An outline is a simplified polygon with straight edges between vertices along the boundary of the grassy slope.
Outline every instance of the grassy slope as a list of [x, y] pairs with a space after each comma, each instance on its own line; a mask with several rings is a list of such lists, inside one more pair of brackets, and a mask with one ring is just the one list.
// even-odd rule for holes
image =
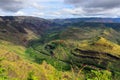
[[[62, 66], [62, 70], [70, 69], [68, 68], [70, 67], [65, 65], [71, 65], [75, 68], [77, 65], [79, 68], [82, 67], [84, 65], [86, 65], [84, 70], [88, 70], [88, 71], [92, 69], [99, 70], [99, 69], [102, 70], [106, 69], [116, 74], [113, 75], [115, 75], [119, 78], [119, 68], [120, 63], [119, 61], [120, 57], [118, 51], [120, 50], [119, 48], [120, 46], [107, 40], [103, 38], [100, 38], [94, 42], [94, 46], [93, 44], [93, 40], [92, 43], [90, 39], [90, 41], [83, 41], [65, 40], [55, 40], [48, 43], [44, 45], [37, 43], [31, 46], [32, 48], [29, 49], [30, 52], [26, 52], [30, 54], [29, 56], [34, 59], [32, 60], [40, 64], [39, 60], [40, 61], [45, 60], [52, 65], [57, 69], [59, 70], [61, 69], [60, 67]], [[112, 50], [110, 46], [114, 47], [116, 48]], [[56, 64], [53, 63], [56, 62]], [[118, 79], [114, 79], [117, 80], [119, 80]]]
[[[5, 69], [5, 73], [4, 76], [6, 76], [11, 80], [17, 79], [18, 80], [29, 80], [29, 78], [32, 78], [34, 80], [84, 80], [84, 78], [91, 79], [91, 78], [95, 79], [98, 75], [98, 74], [102, 74], [101, 78], [102, 79], [107, 77], [104, 77], [104, 75], [107, 75], [108, 78], [107, 79], [109, 80], [109, 76], [111, 76], [111, 74], [107, 71], [103, 71], [104, 73], [104, 74], [103, 76], [102, 72], [102, 70], [97, 72], [98, 71], [94, 72], [95, 71], [91, 72], [91, 73], [96, 76], [94, 76], [90, 75], [90, 73], [85, 75], [82, 70], [84, 67], [85, 66], [81, 66], [81, 68], [72, 69], [72, 72], [71, 70], [69, 71], [61, 71], [62, 69], [60, 70], [61, 65], [63, 65], [63, 61], [62, 63], [60, 61], [56, 62], [55, 61], [56, 59], [52, 61], [54, 61], [54, 65], [52, 66], [46, 63], [47, 62], [42, 62], [42, 64], [38, 64], [33, 62], [33, 61], [29, 60], [32, 58], [25, 55], [27, 54], [25, 52], [26, 48], [22, 46], [18, 46], [6, 41], [1, 41], [0, 50], [0, 65], [3, 65], [0, 68], [4, 68]], [[45, 60], [49, 62], [47, 63], [51, 63], [48, 61], [52, 60], [53, 57], [49, 57], [50, 59], [44, 55], [47, 59]], [[57, 52], [59, 48], [59, 52], [61, 52], [61, 49], [65, 49], [59, 46], [56, 50]], [[58, 57], [61, 58], [65, 57], [64, 54], [60, 56]], [[56, 65], [56, 69], [54, 68]], [[57, 67], [59, 67], [59, 71], [58, 69]], [[75, 71], [78, 70], [78, 72]], [[97, 73], [97, 74], [94, 73], [98, 72]], [[58, 56], [57, 54], [56, 57]], [[41, 57], [43, 57], [42, 55]], [[60, 62], [61, 64], [59, 64]]]
[[[64, 72], [56, 70], [54, 67], [48, 64], [44, 61], [44, 62], [41, 63], [43, 64], [37, 64], [27, 59], [29, 58], [24, 56], [26, 55], [25, 52], [25, 48], [21, 46], [17, 46], [12, 44], [12, 43], [1, 41], [2, 45], [1, 43], [0, 48], [1, 46], [0, 51], [0, 66], [1, 64], [0, 68], [4, 68], [5, 70], [5, 74], [3, 75], [7, 76], [8, 79], [13, 80], [29, 80], [28, 78], [35, 80], [62, 80], [60, 79], [65, 80], [72, 80], [73, 78], [80, 79], [84, 78], [84, 76], [80, 73], [82, 75], [77, 76], [79, 75], [73, 75], [73, 73], [69, 71]], [[1, 77], [0, 75], [0, 79], [5, 80], [7, 79], [1, 79], [2, 75]], [[83, 76], [83, 77], [80, 78], [80, 76]]]
[[[54, 58], [52, 61], [52, 57], [44, 55], [39, 55], [42, 59], [42, 57], [44, 58], [45, 57], [48, 63], [54, 63], [54, 67], [52, 66], [44, 62], [44, 63], [38, 58], [41, 63], [42, 64], [40, 64], [33, 62], [32, 58], [25, 52], [27, 52], [31, 54], [33, 57], [35, 54], [32, 50], [32, 54], [31, 51], [22, 45], [25, 45], [22, 37], [23, 37], [27, 40], [31, 40], [36, 39], [38, 38], [35, 33], [28, 29], [25, 29], [27, 33], [23, 33], [16, 30], [16, 29], [12, 31], [11, 27], [9, 25], [8, 28], [5, 28], [5, 32], [3, 31], [0, 32], [0, 39], [1, 37], [0, 44], [0, 69], [5, 69], [5, 73], [4, 76], [1, 75], [1, 72], [0, 75], [0, 79], [5, 80], [7, 79], [1, 79], [5, 76], [9, 78], [8, 79], [12, 80], [16, 79], [19, 80], [27, 80], [29, 78], [34, 78], [33, 80], [64, 80], [68, 80], [76, 78], [76, 79], [80, 79], [84, 78], [84, 75], [80, 73], [78, 73], [82, 75], [72, 75], [75, 73], [71, 71], [62, 71], [61, 66], [61, 65], [65, 64], [65, 66], [69, 66], [68, 65], [60, 61], [56, 62]], [[56, 69], [54, 68], [55, 66], [57, 69]], [[36, 55], [35, 58], [37, 58]], [[57, 68], [58, 69], [58, 67], [59, 69], [58, 71]], [[3, 30], [2, 28], [1, 30]]]
[[[65, 69], [69, 66], [63, 66], [63, 64], [67, 64], [65, 63], [75, 66], [79, 66], [79, 67], [85, 64], [86, 65], [87, 65], [85, 70], [90, 68], [95, 69], [106, 69], [112, 71], [113, 73], [117, 73], [118, 74], [114, 74], [119, 76], [119, 70], [120, 64], [119, 59], [120, 61], [120, 56], [119, 51], [120, 53], [120, 47], [118, 44], [117, 40], [119, 40], [119, 31], [117, 31], [111, 28], [92, 28], [88, 27], [82, 28], [75, 27], [77, 28], [72, 27], [59, 32], [55, 31], [49, 33], [44, 36], [43, 41], [40, 40], [40, 41], [33, 42], [29, 49], [27, 50], [31, 52], [26, 52], [31, 54], [33, 54], [29, 56], [34, 59], [32, 60], [39, 63], [40, 63], [39, 61], [45, 60], [49, 63], [53, 65], [54, 67], [59, 68], [58, 66], [59, 66], [62, 64], [62, 68]], [[61, 61], [63, 62], [58, 64], [61, 64], [56, 66], [52, 63], [57, 61], [57, 60], [61, 62]], [[35, 54], [37, 55], [34, 55]]]
[[[97, 70], [100, 69], [102, 65], [103, 67], [102, 61], [100, 65], [98, 64], [99, 60], [95, 61], [97, 59], [86, 58], [86, 55], [88, 58], [89, 54], [84, 54], [81, 52], [76, 52], [76, 48], [77, 49], [88, 51], [88, 50], [95, 51], [103, 53], [108, 53], [114, 57], [119, 57], [119, 45], [117, 45], [108, 41], [109, 40], [113, 41], [116, 42], [119, 40], [119, 32], [117, 32], [113, 29], [109, 29], [95, 28], [86, 27], [82, 29], [83, 28], [68, 28], [64, 30], [61, 32], [58, 31], [47, 34], [43, 39], [42, 42], [38, 41], [27, 47], [30, 47], [28, 48], [27, 48], [22, 45], [26, 45], [26, 41], [30, 40], [39, 39], [37, 34], [30, 29], [25, 25], [23, 25], [27, 27], [24, 29], [20, 29], [23, 31], [19, 31], [19, 28], [21, 27], [14, 28], [13, 25], [17, 27], [18, 23], [12, 25], [8, 23], [8, 25], [4, 24], [4, 21], [3, 24], [0, 24], [0, 65], [0, 71], [1, 71], [2, 68], [5, 68], [5, 76], [13, 80], [16, 79], [21, 80], [30, 80], [30, 78], [34, 80], [78, 80], [91, 79], [93, 80], [97, 78], [108, 80], [110, 80], [111, 76], [111, 71], [117, 70], [119, 74], [119, 61], [117, 62], [112, 58], [113, 62], [111, 63], [115, 62], [114, 66], [110, 66], [110, 69], [109, 66], [107, 71], [104, 71], [102, 67], [102, 70]], [[108, 39], [108, 40], [104, 39], [100, 39], [95, 42], [93, 41], [89, 43], [87, 40], [95, 38], [101, 35], [106, 38]], [[115, 73], [114, 79], [118, 80]], [[0, 80], [2, 76], [0, 72], [0, 75]], [[103, 56], [104, 58], [108, 57], [109, 58], [108, 56]], [[93, 63], [92, 66], [88, 63]], [[115, 48], [111, 49], [111, 46]], [[75, 55], [79, 56], [81, 57], [76, 57]], [[81, 41], [81, 40], [86, 40], [82, 42]], [[71, 68], [72, 65], [72, 70]], [[78, 68], [75, 67], [77, 66]]]
[[[107, 39], [101, 38], [99, 39], [95, 42], [87, 41], [79, 41], [81, 42], [75, 41], [77, 42], [69, 40], [65, 41], [63, 40], [59, 40], [53, 41], [49, 43], [44, 46], [43, 47], [39, 45], [35, 45], [35, 48], [34, 49], [39, 51], [38, 53], [38, 55], [40, 51], [40, 55], [41, 54], [49, 56], [51, 55], [58, 58], [59, 59], [69, 61], [69, 56], [71, 56], [71, 51], [75, 51], [73, 50], [78, 49], [85, 51], [86, 51], [86, 55], [87, 53], [87, 51], [93, 51], [93, 53], [96, 52], [100, 58], [103, 54], [103, 57], [105, 53], [107, 58], [108, 56], [108, 58], [110, 57], [114, 59], [114, 58], [119, 60], [120, 56], [119, 52], [120, 50], [120, 46], [116, 44], [106, 40]], [[93, 56], [94, 54], [92, 55], [92, 52], [91, 53], [90, 57], [91, 56]], [[101, 56], [99, 54], [100, 52]], [[84, 53], [83, 55], [85, 55]]]

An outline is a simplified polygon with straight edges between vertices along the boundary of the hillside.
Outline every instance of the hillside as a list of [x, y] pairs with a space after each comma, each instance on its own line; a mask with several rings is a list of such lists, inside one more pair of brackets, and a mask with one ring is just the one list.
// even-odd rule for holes
[[42, 35], [47, 28], [49, 28], [50, 24], [50, 22], [44, 19], [37, 18], [33, 17], [26, 17], [20, 16], [22, 17], [16, 17], [9, 16], [5, 17], [0, 17], [0, 39], [3, 40], [12, 42], [19, 45], [25, 45], [29, 40], [33, 40], [36, 39]]
[[[32, 17], [18, 16], [20, 17], [5, 16], [7, 17], [0, 17], [0, 80], [119, 80], [120, 78], [120, 68], [119, 70], [120, 64], [120, 26], [119, 19], [107, 19], [95, 18], [87, 19], [89, 18], [81, 19], [76, 19], [52, 20], [48, 20], [40, 18]], [[81, 21], [81, 20], [85, 20], [86, 21]]]

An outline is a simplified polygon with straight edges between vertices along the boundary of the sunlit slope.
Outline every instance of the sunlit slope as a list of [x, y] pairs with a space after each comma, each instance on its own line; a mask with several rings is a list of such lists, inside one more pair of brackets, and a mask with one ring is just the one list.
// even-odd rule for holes
[[112, 71], [119, 71], [120, 64], [119, 59], [120, 61], [120, 46], [102, 37], [98, 37], [98, 38], [90, 40], [74, 41], [76, 40], [55, 40], [50, 42], [45, 45], [42, 45], [42, 46], [37, 43], [37, 44], [30, 47], [33, 47], [33, 51], [38, 51], [33, 53], [36, 53], [37, 59], [36, 57], [32, 57], [38, 61], [41, 60], [48, 60], [49, 63], [49, 56], [54, 57], [50, 59], [56, 59], [63, 62], [64, 63], [66, 63], [70, 65], [70, 64], [78, 66], [80, 66], [84, 64], [89, 65], [95, 66], [97, 68], [106, 69], [110, 69]]
[[71, 71], [62, 72], [64, 71], [59, 71], [49, 64], [46, 63], [46, 61], [44, 61], [40, 64], [38, 64], [34, 62], [32, 62], [28, 56], [27, 57], [25, 52], [26, 48], [22, 46], [18, 46], [6, 41], [0, 41], [1, 42], [0, 45], [0, 71], [3, 73], [0, 73], [0, 79], [5, 80], [32, 80], [30, 79], [35, 80], [60, 80], [60, 79], [64, 80], [68, 80], [77, 79], [84, 80], [84, 75], [81, 73], [78, 74], [80, 75], [71, 75], [75, 73]]
[[119, 39], [120, 33], [120, 32], [112, 28], [102, 27], [103, 26], [99, 27], [101, 26], [96, 27], [92, 27], [88, 26], [89, 27], [79, 27], [81, 28], [75, 27], [67, 28], [66, 30], [61, 32], [60, 37], [60, 38], [65, 39], [80, 40], [87, 40], [92, 39], [98, 37], [103, 37], [111, 41], [115, 42], [119, 41], [120, 37]]

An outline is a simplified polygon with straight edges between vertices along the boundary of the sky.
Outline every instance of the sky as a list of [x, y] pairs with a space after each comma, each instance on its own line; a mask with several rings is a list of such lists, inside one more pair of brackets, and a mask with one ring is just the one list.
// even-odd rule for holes
[[58, 18], [71, 18], [88, 17], [120, 17], [120, 0], [0, 0], [0, 16], [31, 16], [43, 18], [49, 19]]

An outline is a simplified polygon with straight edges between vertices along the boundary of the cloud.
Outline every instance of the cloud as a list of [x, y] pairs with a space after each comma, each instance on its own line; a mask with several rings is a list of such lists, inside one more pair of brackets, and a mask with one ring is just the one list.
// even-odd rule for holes
[[80, 15], [82, 14], [81, 13], [77, 13], [82, 10], [83, 10], [84, 13], [82, 13], [83, 14], [86, 16], [101, 16], [99, 17], [104, 16], [112, 16], [110, 17], [115, 16], [119, 16], [120, 14], [118, 14], [118, 11], [120, 11], [120, 0], [64, 0], [65, 3], [70, 5], [70, 4], [74, 6], [75, 9], [73, 10], [77, 9], [79, 11], [74, 14], [75, 15]]
[[120, 7], [120, 0], [65, 0], [66, 3], [68, 3], [72, 4], [77, 7], [91, 8], [101, 8], [108, 9], [113, 8]]
[[45, 8], [43, 6], [39, 5], [39, 2], [41, 1], [37, 0], [0, 0], [0, 9], [4, 11], [15, 12], [16, 12], [22, 9], [31, 7], [36, 9], [40, 9], [38, 10]]
[[94, 17], [98, 16], [100, 17], [109, 16], [111, 17], [116, 16], [120, 16], [120, 0], [0, 0], [0, 13], [1, 11], [0, 15], [19, 15], [17, 16], [21, 15], [30, 16], [32, 15], [33, 16], [49, 18], [49, 17], [52, 18], [61, 17], [59, 18], [70, 17], [82, 17], [86, 16], [87, 17], [92, 17], [90, 16]]
[[21, 11], [19, 11], [13, 14], [17, 16], [23, 16], [27, 14]]
[[32, 16], [43, 17], [45, 14], [46, 13], [40, 12], [34, 12], [30, 15]]
[[84, 14], [85, 13], [82, 8], [77, 8], [73, 9], [67, 8], [65, 8], [61, 10], [61, 13], [66, 14], [70, 14], [74, 15], [75, 13], [75, 15], [80, 14]]
[[25, 6], [22, 0], [1, 0], [0, 3], [0, 9], [4, 11], [8, 11], [15, 12], [21, 9]]
[[35, 2], [29, 5], [31, 5], [31, 6], [39, 10], [41, 10], [45, 8], [45, 6], [41, 6], [37, 3]]
[[5, 14], [1, 9], [0, 12], [0, 16], [5, 16]]

